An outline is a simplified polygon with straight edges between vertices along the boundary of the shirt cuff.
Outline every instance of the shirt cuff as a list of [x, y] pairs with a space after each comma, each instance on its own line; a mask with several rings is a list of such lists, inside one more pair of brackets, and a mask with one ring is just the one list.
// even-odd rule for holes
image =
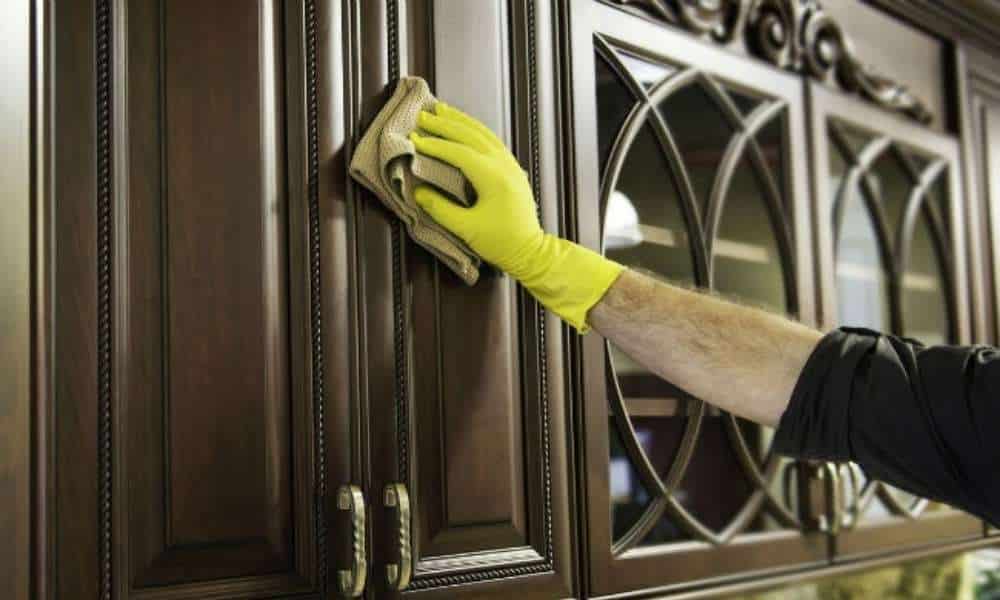
[[856, 373], [860, 365], [875, 349], [880, 333], [871, 330], [858, 328], [841, 328], [830, 332], [822, 338], [809, 358], [798, 379], [788, 406], [782, 416], [773, 443], [773, 450], [779, 454], [802, 459], [844, 461], [853, 459], [849, 433], [850, 402]]

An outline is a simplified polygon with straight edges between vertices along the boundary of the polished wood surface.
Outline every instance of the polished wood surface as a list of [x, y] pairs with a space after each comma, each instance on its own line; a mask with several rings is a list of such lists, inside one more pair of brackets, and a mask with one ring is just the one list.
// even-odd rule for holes
[[302, 325], [289, 320], [289, 279], [303, 277], [303, 266], [289, 264], [287, 236], [303, 234], [290, 230], [290, 212], [304, 207], [286, 198], [283, 93], [283, 16], [276, 4], [170, 2], [137, 4], [129, 14], [130, 181], [127, 265], [123, 276], [128, 328], [122, 350], [132, 357], [122, 375], [124, 403], [128, 408], [126, 464], [131, 487], [129, 499], [133, 586], [144, 587], [293, 570], [293, 539], [309, 532], [297, 530], [292, 516], [295, 495], [309, 492], [309, 486], [298, 485], [294, 457], [308, 455], [310, 437], [292, 434], [294, 405], [309, 402], [301, 381], [294, 381], [291, 343], [303, 344], [292, 336]]
[[[311, 246], [308, 160], [307, 91], [307, 33], [318, 30], [317, 46], [329, 41], [328, 4], [307, 14], [304, 2], [220, 2], [207, 6], [185, 2], [114, 3], [110, 8], [111, 44], [94, 53], [102, 31], [92, 29], [95, 5], [81, 2], [53, 9], [55, 102], [64, 107], [54, 115], [54, 213], [55, 363], [44, 368], [55, 377], [54, 400], [40, 397], [55, 416], [53, 439], [41, 442], [54, 452], [54, 470], [39, 485], [53, 485], [40, 507], [54, 516], [50, 534], [39, 532], [40, 554], [55, 553], [36, 576], [49, 597], [97, 598], [102, 596], [155, 598], [254, 597], [316, 592], [328, 557], [320, 552], [319, 496], [316, 424], [325, 397], [313, 358], [323, 339], [310, 315]], [[96, 96], [102, 60], [111, 57], [110, 98]], [[99, 363], [97, 349], [108, 347], [110, 354]], [[110, 169], [110, 177], [99, 176], [98, 164]], [[99, 106], [109, 118], [92, 119]], [[332, 106], [322, 109], [327, 123]]]
[[0, 388], [0, 540], [0, 587], [11, 600], [27, 600], [33, 597], [30, 575], [32, 561], [31, 524], [31, 433], [33, 345], [32, 314], [32, 219], [33, 197], [31, 128], [33, 111], [32, 64], [32, 17], [27, 3], [8, 3], [0, 7], [0, 51], [4, 57], [1, 69], [5, 83], [0, 93], [0, 193], [3, 215], [0, 219]]

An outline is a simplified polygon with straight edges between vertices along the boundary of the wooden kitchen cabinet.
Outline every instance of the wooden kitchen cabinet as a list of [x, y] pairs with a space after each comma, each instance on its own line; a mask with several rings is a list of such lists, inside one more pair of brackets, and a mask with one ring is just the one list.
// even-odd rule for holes
[[[867, 325], [933, 342], [997, 342], [998, 305], [992, 144], [1000, 143], [1000, 85], [984, 0], [965, 10], [923, 0], [871, 0], [825, 12], [810, 0], [715, 3], [674, 0], [35, 0], [0, 9], [4, 55], [2, 195], [0, 321], [0, 531], [0, 590], [11, 579], [14, 600], [313, 598], [548, 599], [705, 596], [850, 570], [881, 562], [994, 543], [980, 521], [870, 481], [850, 465], [795, 463], [770, 452], [771, 431], [722, 413], [645, 370], [595, 334], [580, 338], [497, 270], [485, 265], [479, 285], [467, 287], [410, 240], [388, 210], [346, 174], [354, 147], [401, 75], [423, 75], [437, 95], [483, 120], [511, 146], [531, 180], [543, 226], [654, 277], [713, 290], [818, 327]], [[913, 92], [842, 58], [853, 28], [879, 68], [893, 71], [893, 48], [915, 48], [915, 60], [898, 71], [918, 79]]]
[[[32, 550], [32, 598], [395, 598], [403, 588], [426, 597], [489, 597], [568, 598], [574, 594], [568, 443], [560, 327], [504, 275], [487, 268], [477, 287], [467, 287], [414, 244], [380, 203], [345, 175], [352, 148], [398, 76], [411, 71], [425, 76], [456, 105], [482, 116], [540, 173], [543, 143], [537, 131], [536, 34], [551, 21], [530, 2], [469, 3], [448, 12], [427, 2], [113, 0], [36, 4], [33, 16], [39, 82], [33, 108], [35, 181], [32, 309], [38, 389], [33, 405], [35, 487], [33, 541], [18, 541]], [[455, 60], [464, 57], [486, 66], [464, 76]], [[518, 52], [510, 53], [507, 31], [517, 31]], [[557, 211], [553, 195], [542, 211], [550, 220]], [[16, 439], [28, 457], [28, 437]]]

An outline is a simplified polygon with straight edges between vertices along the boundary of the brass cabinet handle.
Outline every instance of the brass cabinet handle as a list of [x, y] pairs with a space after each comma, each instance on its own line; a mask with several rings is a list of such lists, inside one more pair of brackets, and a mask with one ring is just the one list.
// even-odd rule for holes
[[830, 503], [829, 514], [822, 516], [820, 520], [820, 530], [832, 535], [838, 535], [843, 517], [843, 501], [840, 483], [840, 472], [839, 465], [831, 462], [824, 462], [821, 471], [821, 476], [825, 483], [826, 495]]
[[352, 485], [346, 485], [339, 488], [337, 504], [340, 510], [350, 511], [352, 532], [352, 565], [350, 570], [338, 570], [340, 590], [346, 597], [354, 598], [361, 595], [366, 585], [367, 573], [366, 528], [366, 513], [364, 496], [359, 487]]
[[386, 568], [387, 579], [390, 589], [398, 591], [405, 590], [409, 585], [412, 575], [411, 522], [411, 510], [409, 496], [405, 485], [400, 483], [394, 483], [386, 486], [384, 496], [384, 503], [387, 508], [395, 508], [397, 516], [397, 526], [399, 545], [399, 562], [388, 564]]
[[849, 504], [845, 506], [842, 519], [842, 524], [844, 528], [849, 529], [853, 528], [859, 518], [862, 489], [863, 474], [859, 466], [853, 462], [848, 462], [840, 466], [841, 470], [846, 470], [847, 475], [846, 479], [850, 481], [851, 489], [850, 500]]

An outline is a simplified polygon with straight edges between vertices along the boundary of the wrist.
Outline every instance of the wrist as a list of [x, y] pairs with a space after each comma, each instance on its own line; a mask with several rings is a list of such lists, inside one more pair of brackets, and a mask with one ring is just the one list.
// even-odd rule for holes
[[543, 233], [527, 259], [522, 261], [518, 270], [508, 272], [516, 279], [540, 302], [583, 334], [589, 330], [586, 320], [587, 313], [598, 302], [624, 269], [624, 267], [587, 248], [550, 234]]

